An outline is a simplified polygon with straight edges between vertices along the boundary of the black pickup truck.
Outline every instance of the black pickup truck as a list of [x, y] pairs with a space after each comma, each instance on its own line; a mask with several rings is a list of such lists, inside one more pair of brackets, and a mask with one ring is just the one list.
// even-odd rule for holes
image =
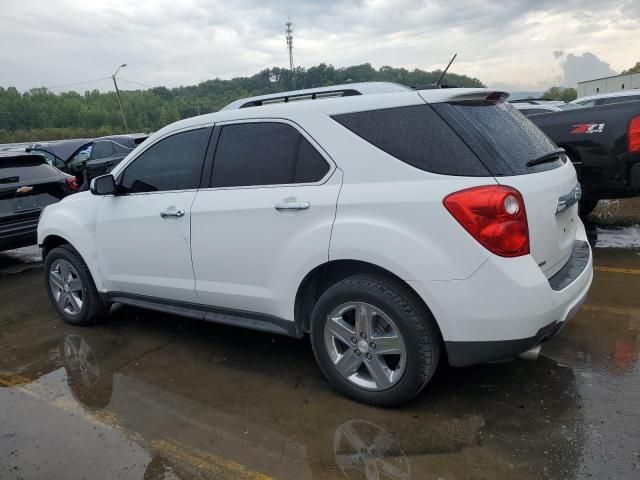
[[627, 102], [532, 115], [527, 117], [547, 134], [560, 147], [564, 148], [576, 168], [583, 192], [580, 204], [581, 215], [586, 215], [594, 209], [598, 200], [631, 197], [640, 195], [640, 101]]

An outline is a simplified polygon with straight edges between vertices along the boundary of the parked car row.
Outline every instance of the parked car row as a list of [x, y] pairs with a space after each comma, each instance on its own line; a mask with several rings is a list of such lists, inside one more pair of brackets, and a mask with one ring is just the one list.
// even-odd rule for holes
[[34, 144], [26, 148], [27, 152], [43, 156], [48, 163], [64, 172], [76, 176], [83, 189], [87, 189], [91, 179], [99, 175], [107, 173], [114, 167], [127, 155], [147, 138], [149, 134], [128, 134], [102, 137], [94, 139], [76, 139], [47, 142]]
[[147, 138], [148, 134], [113, 135], [94, 139], [74, 139], [39, 143], [0, 151], [0, 251], [18, 248], [36, 243], [37, 237], [36, 231], [39, 217], [44, 207], [57, 202], [69, 194], [88, 189], [92, 178], [107, 173], [137, 146]]
[[592, 211], [600, 200], [634, 197], [640, 195], [640, 90], [630, 90], [583, 97], [567, 104], [536, 99], [519, 100], [511, 103], [543, 131], [560, 147], [564, 149], [575, 166], [582, 189], [580, 208], [581, 215], [586, 216]]
[[0, 152], [0, 251], [36, 244], [38, 221], [43, 208], [57, 202], [66, 196], [80, 189], [76, 177], [64, 173], [47, 163], [43, 156], [29, 153], [11, 151], [13, 152]]

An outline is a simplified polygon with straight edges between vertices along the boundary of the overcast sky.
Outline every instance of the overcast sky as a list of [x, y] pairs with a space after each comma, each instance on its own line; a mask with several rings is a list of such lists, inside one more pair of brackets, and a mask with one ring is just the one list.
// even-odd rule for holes
[[[283, 27], [288, 16], [294, 22], [294, 60], [297, 66], [312, 66], [324, 61], [338, 67], [370, 62], [375, 68], [384, 65], [431, 70], [444, 67], [454, 52], [460, 54], [451, 71], [479, 78], [488, 86], [513, 90], [543, 90], [553, 85], [575, 86], [576, 81], [614, 74], [640, 61], [640, 0], [373, 0], [281, 1], [257, 0], [0, 0], [0, 86], [15, 86], [22, 90], [38, 86], [52, 87], [107, 77], [122, 63], [129, 63], [118, 76], [149, 85], [191, 85], [207, 79], [250, 75], [270, 66], [289, 66]], [[113, 88], [108, 79], [96, 83], [72, 87], [77, 90]], [[123, 88], [141, 88], [122, 81]]]

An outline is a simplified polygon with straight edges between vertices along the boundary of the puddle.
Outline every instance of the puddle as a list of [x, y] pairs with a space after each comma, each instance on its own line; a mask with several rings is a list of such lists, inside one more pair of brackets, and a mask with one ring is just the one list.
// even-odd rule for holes
[[617, 248], [636, 249], [640, 248], [640, 225], [632, 225], [632, 226], [613, 228], [596, 228], [596, 239], [595, 246], [598, 248]]

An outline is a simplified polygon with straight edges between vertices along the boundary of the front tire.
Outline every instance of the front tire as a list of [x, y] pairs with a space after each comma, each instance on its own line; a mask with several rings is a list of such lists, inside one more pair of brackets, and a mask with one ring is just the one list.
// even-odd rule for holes
[[311, 341], [316, 359], [321, 369], [332, 385], [340, 392], [358, 401], [377, 406], [389, 407], [399, 405], [412, 399], [423, 389], [435, 373], [440, 355], [440, 340], [433, 317], [410, 290], [394, 279], [376, 275], [357, 275], [345, 279], [335, 284], [323, 293], [314, 308], [311, 321]]
[[44, 265], [45, 284], [49, 298], [53, 306], [66, 323], [77, 325], [86, 325], [94, 323], [105, 315], [108, 310], [107, 306], [102, 302], [100, 298], [86, 263], [75, 249], [69, 245], [63, 245], [53, 249], [47, 254]]

